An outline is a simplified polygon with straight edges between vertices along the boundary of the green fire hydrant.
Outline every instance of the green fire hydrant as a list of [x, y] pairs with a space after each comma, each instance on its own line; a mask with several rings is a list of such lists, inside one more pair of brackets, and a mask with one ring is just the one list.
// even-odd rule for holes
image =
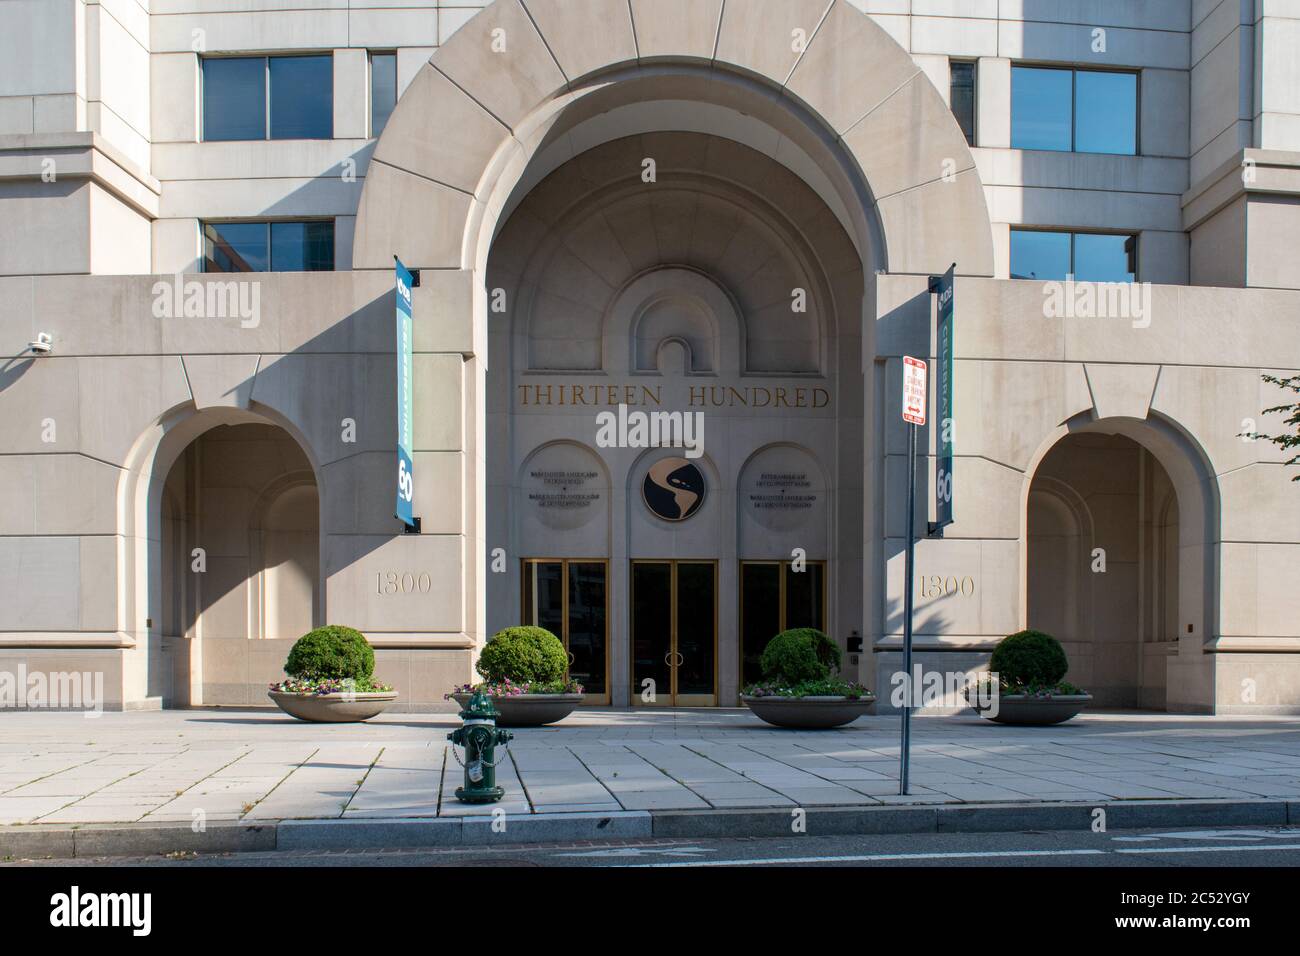
[[513, 737], [512, 733], [497, 728], [496, 721], [499, 716], [489, 697], [477, 690], [459, 716], [463, 722], [462, 726], [447, 735], [452, 744], [464, 747], [465, 755], [462, 765], [464, 769], [464, 785], [455, 791], [456, 797], [463, 802], [486, 803], [498, 801], [504, 796], [504, 790], [495, 784], [495, 769], [498, 761], [493, 759], [496, 746], [507, 744]]

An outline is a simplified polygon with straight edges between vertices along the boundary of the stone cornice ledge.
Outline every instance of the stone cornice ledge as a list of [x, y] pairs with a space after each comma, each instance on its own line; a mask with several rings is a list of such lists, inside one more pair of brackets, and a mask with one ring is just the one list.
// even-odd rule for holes
[[88, 649], [126, 649], [135, 647], [135, 643], [129, 635], [123, 632], [57, 631], [40, 631], [36, 632], [0, 632], [0, 649], [11, 649], [15, 648], [61, 650]]
[[380, 649], [451, 649], [460, 650], [473, 648], [477, 645], [473, 638], [461, 633], [407, 633], [366, 631], [366, 636], [373, 648]]
[[1205, 643], [1205, 651], [1213, 653], [1300, 653], [1300, 637], [1236, 636], [1221, 636]]
[[158, 217], [162, 184], [130, 160], [119, 150], [97, 133], [87, 132], [0, 135], [0, 180], [40, 180], [47, 171], [45, 159], [55, 159], [54, 171], [58, 180], [90, 179], [151, 220]]
[[[1300, 195], [1300, 152], [1248, 148], [1241, 151], [1183, 194], [1182, 201], [1184, 229], [1189, 231], [1245, 194]], [[1251, 176], [1244, 175], [1248, 168]]]

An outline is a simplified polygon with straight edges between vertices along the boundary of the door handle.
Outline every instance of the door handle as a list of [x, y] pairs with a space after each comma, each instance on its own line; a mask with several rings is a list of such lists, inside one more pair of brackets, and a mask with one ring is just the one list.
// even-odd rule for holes
[[571, 651], [567, 651], [567, 656], [569, 665], [572, 665], [575, 661], [575, 654]]
[[675, 652], [677, 659], [676, 663], [672, 666], [679, 667], [683, 666], [684, 662], [684, 655], [679, 651]]
[[671, 667], [676, 666], [670, 659], [673, 653], [671, 650], [665, 653], [664, 659], [665, 665]]

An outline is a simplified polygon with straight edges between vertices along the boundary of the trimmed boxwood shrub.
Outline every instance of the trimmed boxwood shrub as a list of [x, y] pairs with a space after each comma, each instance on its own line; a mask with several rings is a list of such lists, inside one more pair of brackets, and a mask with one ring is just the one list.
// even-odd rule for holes
[[350, 679], [360, 682], [369, 680], [373, 675], [375, 663], [374, 652], [364, 636], [359, 631], [345, 626], [329, 625], [312, 630], [297, 640], [291, 649], [284, 667], [285, 672], [292, 677], [307, 680]]
[[827, 679], [839, 670], [841, 659], [840, 649], [828, 635], [814, 628], [796, 628], [781, 632], [768, 643], [761, 656], [760, 664], [765, 680], [792, 685]]
[[1000, 682], [1013, 686], [1024, 685], [1056, 685], [1062, 680], [1068, 669], [1068, 659], [1060, 642], [1049, 634], [1034, 630], [1025, 630], [1005, 637], [994, 650], [990, 659], [989, 670], [998, 674]]
[[502, 629], [485, 644], [475, 668], [488, 682], [510, 681], [516, 683], [551, 683], [563, 680], [569, 661], [560, 639], [546, 629], [534, 626], [518, 626]]

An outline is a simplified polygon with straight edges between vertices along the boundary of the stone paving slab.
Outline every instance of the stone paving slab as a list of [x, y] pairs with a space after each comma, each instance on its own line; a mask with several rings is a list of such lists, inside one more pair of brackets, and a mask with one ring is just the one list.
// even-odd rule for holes
[[187, 825], [195, 820], [268, 824], [283, 820], [469, 820], [486, 827], [503, 812], [512, 819], [571, 814], [576, 822], [584, 815], [840, 807], [1029, 804], [1098, 801], [1232, 800], [1300, 800], [1300, 723], [1293, 718], [1224, 718], [1134, 713], [1095, 713], [1053, 728], [1005, 728], [970, 716], [913, 718], [912, 793], [898, 795], [898, 718], [868, 717], [835, 731], [791, 731], [767, 727], [745, 710], [673, 711], [585, 709], [553, 727], [519, 730], [496, 770], [507, 795], [497, 806], [462, 805], [453, 797], [463, 772], [444, 735], [459, 722], [454, 715], [388, 715], [359, 725], [313, 725], [296, 722], [273, 710], [206, 710], [104, 714], [92, 722], [77, 714], [11, 712], [0, 715], [5, 731], [0, 750], [0, 826], [34, 825], [52, 828], [101, 824]]

